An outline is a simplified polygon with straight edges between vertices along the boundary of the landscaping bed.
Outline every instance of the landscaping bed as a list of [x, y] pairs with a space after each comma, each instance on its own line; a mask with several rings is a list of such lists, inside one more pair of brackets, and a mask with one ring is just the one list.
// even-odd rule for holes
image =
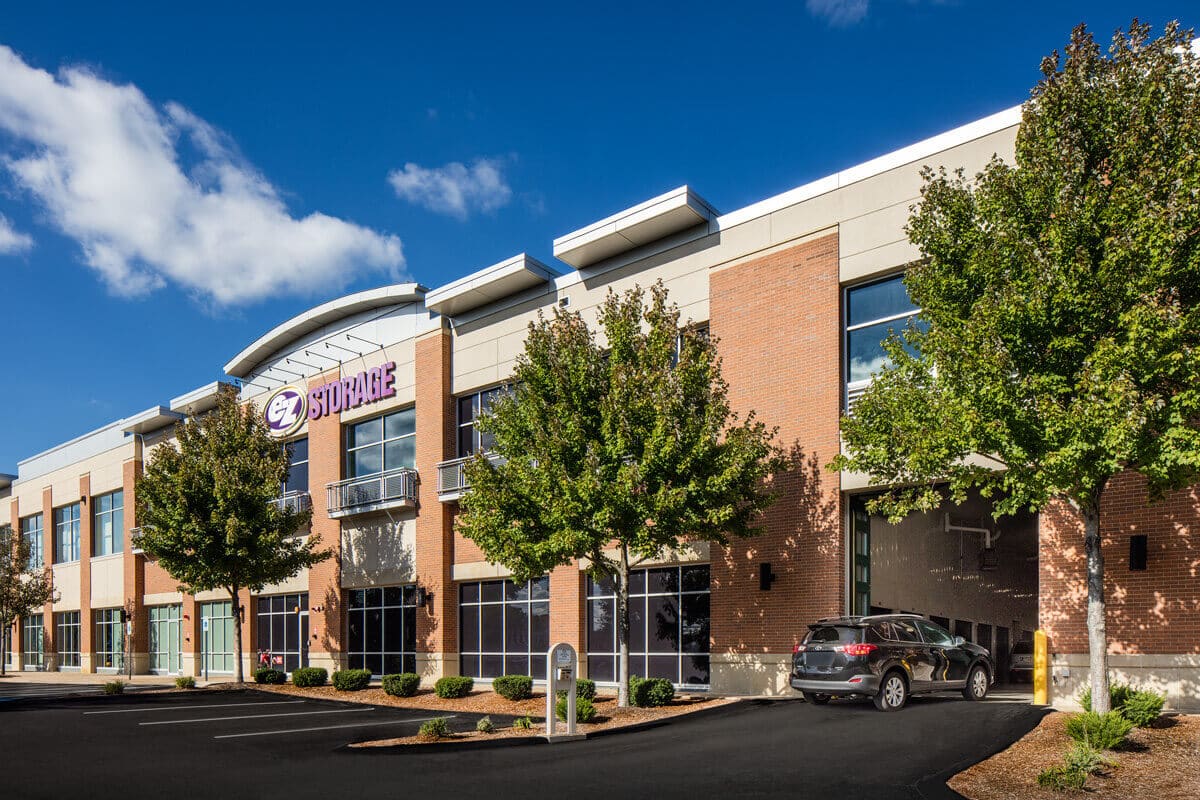
[[1085, 790], [1079, 791], [1057, 791], [1037, 786], [1038, 773], [1059, 764], [1072, 743], [1065, 726], [1070, 714], [1053, 713], [1046, 716], [1035, 729], [1006, 750], [958, 774], [948, 781], [948, 786], [970, 800], [1049, 800], [1079, 794], [1097, 798], [1151, 798], [1155, 800], [1194, 800], [1200, 796], [1200, 716], [1162, 716], [1151, 727], [1134, 729], [1129, 735], [1127, 745], [1108, 754], [1116, 764], [1088, 777]]

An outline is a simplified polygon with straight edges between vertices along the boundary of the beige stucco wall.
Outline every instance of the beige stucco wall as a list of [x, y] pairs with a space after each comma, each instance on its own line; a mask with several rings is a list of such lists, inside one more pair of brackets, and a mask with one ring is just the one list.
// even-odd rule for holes
[[64, 563], [52, 566], [53, 583], [57, 598], [52, 607], [55, 612], [80, 609], [80, 597], [81, 587], [79, 562]]
[[416, 520], [411, 511], [398, 516], [394, 511], [391, 517], [385, 514], [364, 515], [344, 521], [342, 526], [341, 585], [345, 588], [392, 585], [415, 581]]
[[114, 555], [92, 558], [90, 562], [90, 607], [97, 608], [120, 607], [124, 605], [124, 586], [123, 557], [120, 553]]
[[[1150, 689], [1166, 694], [1166, 708], [1185, 713], [1200, 713], [1200, 654], [1159, 654], [1155, 655], [1109, 655], [1109, 680], [1130, 684], [1138, 689]], [[1080, 710], [1078, 699], [1079, 693], [1090, 684], [1089, 655], [1085, 654], [1051, 654], [1050, 703], [1056, 707], [1067, 710]]]

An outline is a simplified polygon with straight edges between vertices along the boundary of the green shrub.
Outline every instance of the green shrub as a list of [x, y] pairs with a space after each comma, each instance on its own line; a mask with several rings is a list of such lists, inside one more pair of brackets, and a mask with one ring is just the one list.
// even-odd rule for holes
[[[590, 699], [577, 697], [575, 707], [577, 723], [587, 723], [593, 721], [597, 713], [593, 703]], [[556, 717], [562, 721], [566, 721], [567, 715], [567, 698], [563, 696], [557, 699], [556, 706]]]
[[381, 681], [382, 688], [386, 694], [399, 697], [410, 697], [415, 695], [420, 685], [420, 676], [415, 673], [384, 674]]
[[1116, 763], [1106, 756], [1100, 751], [1086, 744], [1076, 743], [1068, 750], [1064, 759], [1065, 768], [1072, 771], [1080, 771], [1086, 774], [1094, 774], [1102, 769], [1111, 767]]
[[1139, 690], [1131, 693], [1119, 711], [1125, 718], [1138, 727], [1150, 727], [1160, 716], [1165, 700], [1165, 695], [1149, 690]]
[[[1116, 682], [1111, 682], [1109, 686], [1110, 704], [1110, 710], [1119, 711], [1125, 704], [1134, 691], [1129, 685]], [[1082, 690], [1079, 696], [1079, 701], [1086, 712], [1092, 711], [1091, 694], [1090, 685]]]
[[464, 697], [473, 690], [473, 678], [465, 676], [446, 676], [437, 680], [434, 687], [435, 694], [441, 699], [452, 699]]
[[127, 684], [125, 681], [118, 679], [103, 684], [103, 693], [106, 695], [116, 695], [123, 694], [125, 688]]
[[328, 679], [328, 673], [326, 669], [318, 667], [304, 667], [296, 669], [292, 673], [292, 682], [295, 687], [313, 687], [325, 685]]
[[359, 691], [367, 688], [370, 684], [372, 674], [370, 670], [364, 669], [349, 669], [336, 671], [332, 675], [332, 685], [339, 691]]
[[420, 725], [418, 734], [421, 739], [434, 740], [451, 736], [451, 731], [448, 724], [448, 718], [442, 717], [438, 717], [426, 721]]
[[1038, 786], [1056, 791], [1073, 790], [1082, 790], [1086, 781], [1087, 773], [1076, 770], [1072, 770], [1062, 764], [1044, 770], [1037, 777]]
[[594, 700], [596, 693], [596, 686], [593, 680], [579, 678], [576, 682], [576, 686], [577, 698], [582, 698], [590, 700]]
[[634, 676], [629, 679], [629, 698], [632, 705], [640, 707], [653, 707], [664, 706], [670, 703], [674, 697], [674, 688], [668, 680], [661, 678], [653, 678], [645, 679]]
[[482, 733], [489, 734], [494, 733], [495, 727], [489, 716], [485, 716], [477, 721], [476, 728], [477, 731]]
[[195, 680], [193, 676], [180, 676], [175, 678], [175, 686], [179, 689], [195, 689]]
[[1066, 723], [1066, 731], [1073, 740], [1099, 750], [1111, 750], [1121, 746], [1134, 726], [1119, 712], [1113, 711], [1102, 715], [1091, 712], [1085, 712], [1069, 718]]
[[258, 668], [254, 674], [254, 679], [257, 684], [269, 684], [274, 685], [286, 683], [286, 675], [283, 671], [271, 668]]
[[531, 730], [533, 727], [532, 719], [528, 716], [515, 719], [512, 725], [513, 728], [521, 730]]
[[510, 701], [518, 701], [530, 698], [532, 694], [533, 682], [531, 677], [522, 675], [504, 675], [493, 680], [493, 690]]

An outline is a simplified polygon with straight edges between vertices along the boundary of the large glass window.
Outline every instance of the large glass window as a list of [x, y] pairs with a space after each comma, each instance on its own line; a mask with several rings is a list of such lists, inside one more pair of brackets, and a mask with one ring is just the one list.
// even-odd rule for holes
[[80, 550], [80, 503], [76, 503], [54, 509], [54, 531], [55, 563], [65, 563], [79, 560]]
[[[632, 571], [630, 575], [630, 674], [642, 677], [662, 677], [679, 686], [708, 686], [710, 678], [710, 570], [708, 565], [685, 566]], [[616, 682], [618, 673], [615, 584], [606, 579], [598, 581], [588, 577], [588, 676], [598, 682]]]
[[22, 668], [29, 670], [40, 670], [44, 668], [44, 618], [42, 614], [32, 614], [22, 618]]
[[893, 333], [900, 333], [920, 311], [911, 301], [903, 281], [903, 275], [899, 275], [862, 286], [849, 288], [846, 292], [846, 379], [848, 391], [852, 393], [868, 385], [873, 375], [887, 367], [888, 359], [882, 343]]
[[28, 566], [30, 570], [40, 569], [45, 566], [44, 553], [44, 533], [43, 514], [39, 513], [20, 519], [20, 525], [21, 535], [23, 540], [29, 543], [30, 551]]
[[347, 477], [360, 477], [406, 467], [412, 469], [415, 465], [415, 408], [409, 408], [394, 413], [350, 425], [346, 429]]
[[96, 631], [94, 641], [96, 656], [96, 668], [122, 670], [124, 663], [124, 631], [122, 610], [118, 608], [96, 610], [94, 614]]
[[546, 654], [549, 649], [549, 577], [544, 577], [525, 583], [516, 583], [506, 580], [464, 583], [460, 585], [460, 669], [462, 675], [484, 678], [492, 678], [507, 674], [528, 675], [538, 679], [545, 679]]
[[293, 493], [309, 491], [309, 443], [307, 438], [299, 438], [284, 445], [289, 455], [289, 471], [287, 480], [283, 483], [282, 494], [287, 495]]
[[202, 644], [202, 664], [208, 673], [232, 673], [234, 669], [233, 641], [234, 633], [231, 601], [201, 603], [199, 608], [202, 630], [201, 634]]
[[55, 640], [58, 657], [58, 667], [63, 668], [79, 668], [81, 664], [80, 644], [81, 640], [81, 623], [79, 610], [55, 614], [56, 633]]
[[416, 671], [416, 588], [410, 585], [349, 590], [349, 601], [347, 650], [350, 668], [367, 669], [377, 675]]
[[480, 432], [475, 424], [480, 417], [488, 412], [493, 401], [506, 391], [508, 387], [500, 386], [462, 396], [457, 399], [457, 455], [461, 458], [480, 452], [488, 452], [492, 447], [495, 441], [491, 436]]
[[172, 674], [182, 672], [182, 605], [171, 605], [150, 607], [148, 611], [150, 668], [152, 672]]
[[308, 646], [309, 626], [308, 593], [266, 596], [256, 598], [257, 613], [256, 618], [258, 662], [289, 673], [300, 667], [308, 666]]
[[94, 515], [93, 528], [93, 556], [101, 556], [119, 553], [123, 550], [123, 490], [94, 497], [92, 502]]

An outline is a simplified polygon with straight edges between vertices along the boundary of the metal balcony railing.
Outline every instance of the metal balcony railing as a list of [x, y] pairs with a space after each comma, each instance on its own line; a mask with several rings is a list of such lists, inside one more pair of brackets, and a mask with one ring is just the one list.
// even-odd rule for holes
[[417, 470], [409, 468], [401, 468], [371, 475], [343, 480], [327, 485], [327, 505], [330, 516], [338, 517], [353, 514], [399, 507], [416, 507], [419, 478]]
[[[465, 464], [472, 459], [474, 455], [445, 461], [438, 464], [437, 469], [438, 480], [437, 487], [440, 499], [452, 499], [460, 495], [470, 487], [465, 475]], [[502, 463], [503, 459], [499, 455], [492, 453], [484, 453], [485, 457], [494, 464]]]
[[309, 510], [312, 508], [311, 496], [308, 491], [299, 490], [286, 493], [280, 497], [270, 502], [282, 511], [288, 511], [297, 512]]

